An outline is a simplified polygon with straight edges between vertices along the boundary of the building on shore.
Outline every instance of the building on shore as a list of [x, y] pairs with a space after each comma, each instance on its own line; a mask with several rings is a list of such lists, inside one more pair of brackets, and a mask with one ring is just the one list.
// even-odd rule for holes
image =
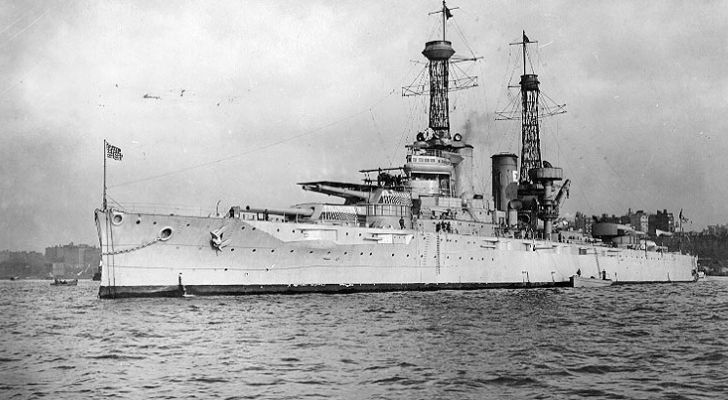
[[96, 270], [100, 261], [100, 249], [96, 247], [84, 244], [75, 244], [72, 242], [66, 245], [61, 245], [45, 248], [45, 255], [46, 260], [51, 266], [51, 274], [56, 277], [77, 277], [90, 278]]
[[645, 233], [649, 233], [649, 216], [643, 210], [639, 210], [633, 213], [630, 208], [627, 215], [629, 219], [629, 225], [637, 231]]

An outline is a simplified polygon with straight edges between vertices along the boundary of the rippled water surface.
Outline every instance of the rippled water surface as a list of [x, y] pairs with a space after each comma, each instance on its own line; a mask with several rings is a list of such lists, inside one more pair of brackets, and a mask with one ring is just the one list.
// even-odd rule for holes
[[234, 398], [238, 399], [361, 398], [406, 399], [456, 398], [614, 398], [725, 399], [728, 392], [728, 280], [709, 278], [698, 283], [624, 286], [600, 289], [559, 289], [410, 292], [327, 295], [318, 294], [160, 299], [98, 300], [98, 282], [80, 281], [78, 287], [51, 287], [47, 281], [0, 281], [1, 338], [0, 342], [0, 398], [154, 398]]

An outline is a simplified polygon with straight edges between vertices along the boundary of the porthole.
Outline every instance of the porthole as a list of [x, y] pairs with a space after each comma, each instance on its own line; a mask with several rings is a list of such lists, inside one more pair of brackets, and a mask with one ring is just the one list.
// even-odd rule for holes
[[119, 225], [123, 222], [124, 218], [124, 214], [123, 214], [119, 212], [114, 212], [111, 217], [111, 221], [113, 225]]
[[141, 223], [141, 220], [139, 219], [137, 219], [136, 222], [137, 225]]
[[153, 225], [156, 225], [158, 223], [155, 221], [153, 221]]
[[160, 229], [159, 238], [160, 240], [165, 241], [169, 239], [172, 235], [173, 233], [173, 229], [170, 227], [166, 227], [161, 230]]

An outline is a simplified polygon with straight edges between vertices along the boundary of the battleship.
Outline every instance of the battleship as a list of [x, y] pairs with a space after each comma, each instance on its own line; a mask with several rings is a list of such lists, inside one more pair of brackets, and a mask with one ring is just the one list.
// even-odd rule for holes
[[[542, 159], [541, 148], [538, 74], [526, 70], [526, 51], [531, 43], [523, 31], [523, 40], [517, 43], [523, 50], [523, 73], [520, 78], [521, 155], [502, 153], [491, 156], [491, 197], [475, 192], [474, 148], [458, 133], [451, 133], [449, 117], [449, 92], [458, 88], [449, 71], [455, 50], [446, 37], [446, 26], [454, 11], [442, 3], [442, 39], [427, 42], [422, 53], [427, 60], [428, 84], [421, 91], [429, 96], [429, 124], [406, 148], [406, 157], [401, 167], [364, 169], [360, 183], [325, 180], [298, 183], [303, 190], [338, 198], [336, 202], [305, 203], [283, 208], [232, 206], [228, 212], [205, 217], [143, 212], [105, 204], [94, 212], [102, 253], [100, 298], [202, 295], [234, 295], [272, 293], [452, 290], [573, 286], [575, 281], [603, 280], [611, 285], [694, 281], [697, 273], [697, 257], [671, 252], [645, 239], [628, 226], [611, 223], [594, 223], [591, 237], [562, 229], [555, 223], [571, 186], [562, 169]], [[108, 157], [120, 157], [119, 148], [103, 143]]]

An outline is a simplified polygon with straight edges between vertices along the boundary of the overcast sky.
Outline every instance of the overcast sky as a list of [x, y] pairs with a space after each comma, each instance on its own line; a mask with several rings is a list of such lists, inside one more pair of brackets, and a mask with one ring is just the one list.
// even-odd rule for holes
[[[210, 212], [219, 200], [221, 211], [233, 205], [278, 206], [330, 198], [301, 191], [296, 182], [322, 179], [359, 181], [359, 169], [402, 165], [405, 144], [427, 125], [427, 99], [401, 97], [401, 87], [412, 83], [420, 71], [424, 42], [438, 37], [437, 1], [217, 1], [213, 2], [149, 1], [4, 1], [0, 9], [0, 249], [33, 250], [67, 242], [98, 244], [92, 211], [101, 205], [104, 139], [123, 149], [123, 161], [108, 160], [109, 197], [125, 206], [190, 207]], [[728, 78], [728, 9], [724, 1], [495, 1], [456, 0], [447, 33], [459, 55], [483, 57], [468, 70], [478, 76], [479, 87], [451, 96], [451, 126], [476, 145], [480, 169], [478, 191], [490, 194], [489, 155], [502, 151], [520, 153], [518, 125], [494, 121], [494, 112], [507, 106], [509, 77], [517, 74], [518, 50], [507, 43], [519, 41], [522, 29], [535, 42], [532, 58], [545, 95], [567, 105], [568, 113], [547, 120], [542, 128], [543, 158], [563, 168], [573, 188], [563, 212], [623, 214], [629, 209], [684, 211], [695, 229], [727, 222]]]

